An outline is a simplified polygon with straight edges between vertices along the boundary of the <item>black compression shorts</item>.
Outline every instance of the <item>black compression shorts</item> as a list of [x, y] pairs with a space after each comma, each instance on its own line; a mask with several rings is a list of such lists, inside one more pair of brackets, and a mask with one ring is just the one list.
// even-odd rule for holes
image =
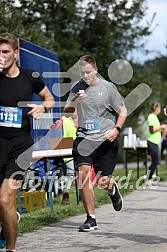
[[[30, 163], [32, 159], [32, 154], [33, 140], [31, 136], [25, 136], [21, 137], [3, 138], [0, 138], [0, 186], [5, 178], [12, 178], [18, 180], [22, 180], [23, 178], [24, 172], [30, 165]], [[24, 153], [23, 157], [21, 154]]]
[[113, 142], [105, 141], [100, 143], [100, 142], [91, 141], [80, 137], [77, 137], [74, 141], [73, 150], [73, 154], [75, 162], [76, 169], [80, 166], [84, 164], [91, 166], [93, 165], [96, 174], [101, 171], [100, 175], [104, 176], [108, 176], [112, 175], [113, 172], [116, 165], [116, 161], [119, 145], [118, 141], [116, 138]]

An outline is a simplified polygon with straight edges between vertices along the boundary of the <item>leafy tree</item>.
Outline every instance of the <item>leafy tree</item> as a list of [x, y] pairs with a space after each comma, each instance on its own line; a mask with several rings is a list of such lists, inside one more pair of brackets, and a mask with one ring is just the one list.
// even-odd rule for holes
[[[144, 83], [148, 85], [152, 90], [150, 97], [143, 102], [128, 118], [127, 123], [126, 121], [126, 126], [136, 128], [138, 127], [138, 120], [141, 115], [146, 119], [148, 115], [150, 112], [150, 107], [153, 102], [158, 102], [161, 104], [162, 108], [166, 105], [165, 103], [166, 99], [166, 95], [164, 91], [167, 87], [167, 81], [164, 81], [162, 77], [161, 73], [159, 69], [153, 61], [151, 62], [150, 60], [150, 62], [143, 65], [132, 64], [134, 72], [133, 77], [130, 82], [122, 87], [123, 96], [125, 96], [136, 87], [141, 83]], [[164, 117], [163, 112], [159, 115], [160, 120], [164, 120]]]
[[[64, 71], [68, 70], [74, 63], [78, 57], [81, 53], [78, 39], [79, 19], [77, 15], [76, 0], [62, 0], [58, 1], [52, 0], [40, 0], [30, 1], [20, 0], [21, 7], [20, 8], [22, 11], [24, 16], [23, 21], [25, 27], [27, 31], [31, 37], [30, 40], [38, 44], [59, 54], [60, 58], [61, 65], [61, 69]], [[37, 30], [36, 36], [32, 35], [32, 29]], [[45, 36], [45, 39], [41, 40], [41, 36]], [[25, 34], [26, 39], [28, 34]]]
[[26, 19], [26, 15], [23, 9], [23, 7], [19, 7], [15, 5], [15, 0], [1, 0], [0, 5], [0, 14], [1, 18], [0, 33], [7, 32], [9, 32], [15, 34], [16, 36], [24, 38], [39, 45], [43, 46], [46, 45], [42, 42], [47, 40], [46, 39], [45, 35], [41, 32], [41, 23], [39, 24], [38, 20], [36, 20], [35, 14], [33, 18], [34, 19]]
[[167, 81], [167, 70], [166, 72], [167, 64], [167, 57], [163, 56], [159, 57], [158, 57], [152, 60], [146, 61], [145, 63], [146, 65], [150, 64], [154, 65], [161, 75], [164, 81]]
[[22, 23], [20, 22], [21, 18], [21, 14], [18, 9], [14, 7], [15, 0], [1, 0], [0, 3], [0, 33], [6, 32], [10, 32], [15, 34], [16, 36], [19, 34], [23, 27], [22, 28]]
[[[156, 58], [153, 60], [147, 61], [145, 64], [146, 67], [152, 67], [153, 70], [152, 75], [150, 75], [152, 80], [153, 90], [154, 96], [154, 100], [157, 99], [161, 103], [162, 107], [165, 107], [167, 105], [166, 98], [166, 94], [165, 90], [167, 89], [167, 75], [166, 71], [167, 63], [167, 57], [163, 56], [161, 57]], [[152, 76], [155, 76], [156, 73], [159, 77], [160, 78], [153, 78]], [[163, 120], [163, 115], [161, 115], [161, 116]]]
[[82, 29], [80, 33], [80, 42], [82, 45], [83, 53], [90, 53], [94, 55], [97, 60], [99, 64], [99, 68], [102, 75], [107, 79], [107, 69], [109, 64], [116, 59], [122, 58], [125, 59], [129, 52], [138, 46], [144, 46], [138, 43], [138, 42], [142, 37], [150, 35], [151, 31], [150, 29], [153, 19], [151, 20], [149, 24], [145, 26], [141, 26], [140, 22], [143, 18], [147, 9], [146, 5], [144, 0], [129, 1], [131, 2], [130, 6], [128, 0], [117, 1], [115, 0], [108, 1], [106, 0], [101, 0], [97, 1], [95, 0], [89, 2], [85, 15], [83, 18], [83, 25]]
[[68, 70], [78, 59], [82, 55], [86, 53], [91, 53], [97, 60], [100, 72], [105, 78], [108, 78], [107, 73], [108, 65], [114, 60], [118, 58], [126, 58], [128, 52], [137, 46], [139, 39], [150, 34], [151, 32], [150, 28], [153, 20], [150, 21], [147, 26], [143, 27], [139, 23], [144, 17], [146, 9], [146, 0], [140, 0], [133, 1], [123, 0], [113, 0], [109, 1], [105, 0], [93, 0], [84, 5], [84, 1], [70, 0], [20, 0], [20, 6], [14, 6], [14, 0], [1, 0], [0, 6], [2, 24], [0, 30], [2, 32], [6, 30], [37, 44], [55, 52], [59, 54], [60, 58], [60, 66], [62, 71]]

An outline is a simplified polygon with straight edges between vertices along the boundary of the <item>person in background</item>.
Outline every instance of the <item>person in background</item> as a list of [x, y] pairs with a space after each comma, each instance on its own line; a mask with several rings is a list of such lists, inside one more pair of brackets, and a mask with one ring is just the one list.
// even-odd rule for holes
[[164, 124], [161, 125], [159, 120], [158, 117], [161, 111], [161, 107], [159, 103], [153, 103], [151, 106], [151, 112], [148, 116], [147, 121], [147, 138], [148, 150], [151, 157], [151, 164], [148, 170], [148, 173], [146, 177], [146, 185], [150, 186], [154, 184], [152, 180], [153, 175], [157, 167], [160, 162], [160, 151], [159, 146], [161, 142], [161, 132], [165, 130], [166, 129], [166, 125]]
[[[162, 136], [161, 151], [161, 157], [162, 157], [164, 150], [167, 149], [167, 130], [164, 130], [163, 134], [162, 132]], [[164, 115], [167, 116], [167, 107], [165, 107], [164, 110]], [[166, 127], [167, 129], [167, 125], [166, 123]]]
[[[51, 129], [54, 130], [59, 129], [57, 128], [63, 127], [63, 138], [69, 137], [73, 137], [74, 140], [76, 137], [76, 132], [78, 125], [78, 121], [77, 114], [76, 112], [72, 115], [73, 116], [68, 118], [64, 116], [63, 116], [58, 120], [54, 122], [51, 126]], [[64, 158], [63, 160], [65, 164], [64, 176], [65, 178], [65, 183], [63, 183], [63, 192], [62, 203], [63, 205], [67, 205], [70, 204], [69, 195], [71, 185], [74, 174], [74, 164], [73, 160], [70, 159], [72, 158]]]
[[[17, 236], [17, 228], [18, 216], [14, 205], [17, 189], [19, 186], [19, 181], [22, 181], [25, 171], [30, 165], [32, 157], [32, 152], [33, 140], [30, 134], [31, 128], [30, 119], [31, 115], [35, 120], [40, 119], [45, 112], [49, 110], [54, 104], [54, 98], [44, 83], [40, 76], [34, 76], [32, 70], [22, 69], [15, 63], [19, 54], [18, 47], [18, 39], [12, 34], [8, 33], [0, 34], [0, 66], [1, 70], [0, 77], [0, 112], [1, 116], [0, 125], [0, 217], [2, 222], [3, 232], [1, 232], [1, 240], [6, 240], [6, 251], [15, 252], [15, 247]], [[32, 103], [32, 96], [34, 92], [41, 98], [41, 105]], [[25, 101], [28, 106], [20, 107], [17, 103]], [[26, 156], [22, 154], [26, 152]]]
[[162, 134], [162, 138], [161, 147], [161, 158], [164, 152], [165, 149], [166, 151], [167, 147], [167, 133], [165, 130]]
[[[78, 64], [81, 76], [81, 80], [74, 83], [72, 87], [64, 109], [65, 116], [70, 116], [77, 108], [78, 120], [77, 138], [74, 141], [73, 150], [73, 154], [79, 175], [79, 185], [81, 198], [87, 215], [85, 222], [79, 227], [79, 231], [86, 232], [98, 229], [96, 221], [94, 205], [94, 192], [90, 177], [91, 175], [91, 170], [92, 164], [96, 175], [97, 183], [101, 188], [106, 190], [112, 202], [113, 207], [117, 211], [121, 210], [123, 201], [117, 184], [111, 177], [115, 167], [118, 150], [118, 142], [117, 137], [126, 120], [127, 112], [126, 108], [122, 99], [114, 84], [98, 77], [98, 69], [96, 65], [96, 60], [90, 55], [84, 55], [79, 59]], [[118, 113], [118, 117], [114, 116], [116, 111]]]

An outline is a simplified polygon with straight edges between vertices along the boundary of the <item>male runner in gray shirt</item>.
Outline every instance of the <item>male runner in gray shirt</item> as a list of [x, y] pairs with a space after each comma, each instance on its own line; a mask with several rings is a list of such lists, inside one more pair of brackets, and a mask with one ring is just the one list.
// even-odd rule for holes
[[[84, 206], [87, 214], [87, 218], [83, 225], [79, 226], [79, 231], [86, 231], [88, 232], [92, 230], [98, 229], [94, 211], [94, 194], [92, 185], [89, 179], [91, 165], [93, 165], [96, 175], [97, 182], [99, 186], [107, 191], [112, 201], [113, 206], [116, 211], [120, 211], [122, 207], [122, 199], [116, 182], [110, 177], [112, 174], [116, 164], [116, 159], [118, 151], [118, 142], [117, 137], [126, 119], [127, 112], [122, 99], [115, 85], [102, 79], [97, 76], [97, 68], [95, 59], [89, 55], [83, 55], [79, 61], [79, 67], [82, 79], [78, 82], [74, 83], [72, 87], [65, 107], [64, 112], [69, 115], [77, 109], [78, 117], [78, 124], [77, 137], [74, 142], [73, 150], [73, 154], [75, 161], [77, 170], [79, 171], [79, 179], [80, 183], [79, 185], [81, 197]], [[119, 113], [116, 120], [115, 112]]]

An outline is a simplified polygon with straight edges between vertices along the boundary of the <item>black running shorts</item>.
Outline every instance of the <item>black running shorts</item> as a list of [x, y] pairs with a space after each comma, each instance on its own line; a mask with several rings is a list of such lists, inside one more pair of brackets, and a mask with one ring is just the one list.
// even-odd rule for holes
[[32, 159], [32, 154], [33, 140], [31, 136], [25, 136], [21, 137], [3, 138], [0, 138], [0, 186], [5, 178], [12, 178], [18, 180], [22, 180], [24, 175], [24, 171], [30, 166], [30, 163]]
[[101, 171], [100, 175], [104, 176], [108, 176], [112, 175], [113, 172], [116, 165], [116, 161], [119, 145], [118, 140], [116, 139], [112, 142], [107, 141], [101, 142], [90, 141], [80, 137], [77, 137], [74, 141], [73, 150], [73, 154], [75, 162], [76, 169], [80, 166], [84, 164], [90, 165], [91, 166], [93, 165], [96, 174]]

